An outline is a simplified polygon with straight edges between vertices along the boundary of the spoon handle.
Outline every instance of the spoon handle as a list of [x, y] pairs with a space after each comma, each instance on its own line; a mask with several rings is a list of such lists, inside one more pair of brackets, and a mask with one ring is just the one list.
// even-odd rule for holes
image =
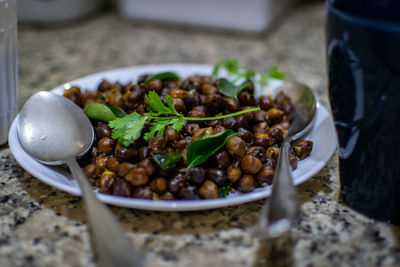
[[143, 253], [138, 248], [134, 247], [133, 243], [125, 236], [124, 230], [120, 223], [115, 218], [107, 207], [97, 199], [85, 175], [82, 171], [75, 158], [70, 158], [65, 161], [73, 175], [78, 181], [82, 192], [82, 196], [84, 201], [89, 224], [92, 235], [91, 234], [92, 243], [97, 251], [97, 255], [102, 266], [129, 266], [140, 267], [144, 266]]
[[290, 142], [286, 139], [281, 146], [277, 164], [274, 174], [271, 197], [266, 200], [261, 212], [261, 214], [257, 222], [253, 228], [253, 234], [258, 237], [275, 238], [280, 236], [284, 233], [289, 230], [292, 224], [299, 212], [299, 205], [297, 191], [292, 181], [291, 168], [289, 161], [289, 156]]

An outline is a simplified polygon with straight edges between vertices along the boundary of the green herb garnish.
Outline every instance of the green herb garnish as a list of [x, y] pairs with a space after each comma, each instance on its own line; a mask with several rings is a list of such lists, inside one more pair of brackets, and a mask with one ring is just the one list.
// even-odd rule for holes
[[150, 131], [143, 136], [146, 141], [155, 136], [161, 137], [164, 133], [165, 129], [168, 125], [172, 125], [172, 128], [177, 131], [181, 130], [184, 124], [184, 121], [200, 121], [217, 120], [240, 115], [246, 113], [261, 110], [257, 107], [219, 116], [211, 117], [185, 117], [174, 108], [172, 96], [166, 95], [165, 100], [168, 106], [165, 105], [156, 92], [150, 91], [146, 98], [147, 108], [149, 112], [149, 116], [144, 116], [137, 113], [136, 112], [128, 115], [122, 118], [118, 118], [109, 122], [110, 128], [114, 129], [112, 136], [113, 139], [118, 139], [119, 143], [125, 146], [128, 146], [138, 139], [140, 138], [142, 129], [147, 121], [150, 123]]
[[107, 106], [103, 104], [97, 103], [89, 103], [91, 104], [87, 104], [83, 110], [84, 112], [89, 118], [102, 121], [107, 122], [117, 119], [117, 117], [111, 109]]
[[228, 188], [227, 186], [223, 186], [218, 188], [218, 192], [221, 197], [226, 197], [228, 194]]
[[112, 138], [117, 139], [120, 144], [127, 147], [140, 137], [142, 129], [148, 117], [141, 115], [136, 112], [134, 112], [122, 118], [118, 118], [109, 122], [109, 127], [113, 129]]
[[216, 152], [222, 147], [223, 147], [228, 140], [232, 137], [237, 135], [237, 133], [230, 129], [223, 132], [213, 135], [199, 139], [191, 143], [188, 147], [186, 156], [187, 156], [188, 169], [203, 163], [211, 156]]
[[163, 80], [170, 79], [175, 80], [179, 80], [180, 78], [176, 73], [172, 72], [161, 72], [150, 76], [146, 78], [146, 80], [139, 85], [141, 86], [145, 86], [149, 84], [150, 82], [151, 81], [155, 79]]
[[218, 85], [218, 89], [223, 95], [231, 97], [236, 98], [243, 89], [251, 85], [251, 82], [249, 81], [245, 81], [237, 86], [236, 86], [225, 78], [220, 78], [217, 83]]
[[163, 154], [157, 154], [152, 156], [154, 160], [158, 165], [164, 169], [167, 169], [175, 167], [175, 166], [179, 161], [182, 157], [182, 154], [170, 152], [167, 152]]
[[123, 109], [116, 107], [112, 106], [108, 106], [109, 109], [113, 112], [116, 117], [121, 118], [127, 115], [127, 114]]
[[[241, 86], [248, 80], [252, 80], [255, 85], [257, 82], [260, 87], [266, 87], [269, 78], [284, 80], [285, 74], [279, 70], [277, 66], [273, 66], [268, 72], [264, 73], [258, 74], [253, 70], [247, 70], [240, 67], [238, 61], [235, 59], [225, 59], [216, 63], [213, 68], [212, 77], [213, 80], [218, 82], [218, 87], [221, 93], [227, 96], [234, 97], [235, 90], [237, 91], [236, 96], [248, 85], [241, 88]], [[221, 69], [225, 69], [228, 73], [229, 79], [220, 77], [219, 74]], [[237, 82], [244, 79], [247, 80], [240, 85], [236, 85]]]

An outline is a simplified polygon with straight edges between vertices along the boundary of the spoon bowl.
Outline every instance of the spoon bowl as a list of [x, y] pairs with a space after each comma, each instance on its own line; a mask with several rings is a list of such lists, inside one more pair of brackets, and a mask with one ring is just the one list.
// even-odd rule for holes
[[17, 131], [20, 142], [24, 150], [39, 162], [50, 165], [67, 164], [72, 174], [77, 180], [81, 190], [91, 233], [91, 241], [97, 253], [100, 263], [104, 266], [133, 266], [138, 267], [144, 265], [143, 253], [130, 242], [125, 235], [122, 227], [106, 206], [98, 200], [87, 179], [77, 162], [75, 158], [86, 153], [91, 146], [94, 139], [94, 131], [89, 120], [80, 107], [65, 97], [49, 92], [39, 92], [30, 97], [23, 107], [20, 114]]
[[92, 145], [94, 137], [94, 131], [89, 119], [74, 103], [63, 97], [49, 92], [43, 91], [35, 94], [27, 100], [20, 114], [18, 125], [18, 134], [20, 142], [26, 151], [38, 161], [45, 164], [54, 165], [63, 164], [66, 158], [84, 155]]

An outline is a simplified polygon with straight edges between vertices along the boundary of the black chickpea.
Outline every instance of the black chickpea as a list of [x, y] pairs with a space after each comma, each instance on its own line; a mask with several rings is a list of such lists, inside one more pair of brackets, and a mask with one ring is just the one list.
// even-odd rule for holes
[[262, 162], [257, 158], [253, 156], [250, 155], [246, 155], [242, 157], [240, 164], [241, 169], [246, 173], [251, 174], [255, 174], [259, 172], [259, 171], [262, 167]]
[[[171, 97], [175, 109], [184, 117], [193, 119], [185, 119], [181, 131], [170, 123], [153, 137], [149, 139], [144, 135], [157, 123], [154, 118], [149, 118], [143, 125], [140, 137], [128, 146], [124, 146], [112, 137], [115, 131], [107, 123], [91, 119], [95, 133], [95, 141], [88, 154], [79, 161], [90, 183], [98, 188], [101, 193], [125, 197], [170, 201], [181, 200], [211, 199], [225, 196], [227, 192], [238, 191], [244, 193], [252, 192], [256, 187], [268, 186], [272, 181], [279, 153], [279, 147], [287, 134], [289, 126], [295, 114], [290, 98], [280, 91], [276, 97], [266, 96], [255, 97], [253, 85], [245, 87], [236, 97], [226, 96], [224, 92], [219, 91], [219, 83], [210, 76], [194, 75], [185, 79], [151, 79], [145, 86], [139, 85], [149, 78], [151, 74], [141, 75], [136, 84], [130, 82], [125, 84], [102, 81], [96, 91], [82, 91], [77, 86], [65, 91], [64, 95], [83, 108], [89, 103], [100, 103], [121, 108], [128, 114], [135, 112], [143, 116], [152, 116], [145, 101], [149, 92], [153, 91], [160, 96], [161, 101], [167, 106], [167, 96]], [[237, 134], [230, 138], [204, 162], [187, 169], [190, 159], [189, 145], [199, 139], [224, 132], [229, 129]], [[289, 162], [293, 169], [301, 165], [300, 161], [310, 155], [312, 148], [312, 141], [300, 141], [295, 143], [289, 155]], [[174, 160], [174, 153], [182, 156], [169, 167], [161, 166], [158, 156], [165, 156], [165, 161]], [[257, 107], [261, 110], [243, 113], [248, 109]], [[227, 114], [242, 111], [240, 115], [231, 116]], [[207, 118], [223, 115], [223, 119]], [[173, 115], [162, 114], [158, 117], [168, 117]]]

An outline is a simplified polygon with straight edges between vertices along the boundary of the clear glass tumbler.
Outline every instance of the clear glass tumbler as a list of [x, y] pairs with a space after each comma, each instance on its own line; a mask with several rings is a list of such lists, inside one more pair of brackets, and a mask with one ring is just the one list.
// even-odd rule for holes
[[17, 41], [17, 23], [16, 0], [0, 0], [0, 145], [6, 143], [8, 134], [9, 127], [18, 110], [18, 76]]

